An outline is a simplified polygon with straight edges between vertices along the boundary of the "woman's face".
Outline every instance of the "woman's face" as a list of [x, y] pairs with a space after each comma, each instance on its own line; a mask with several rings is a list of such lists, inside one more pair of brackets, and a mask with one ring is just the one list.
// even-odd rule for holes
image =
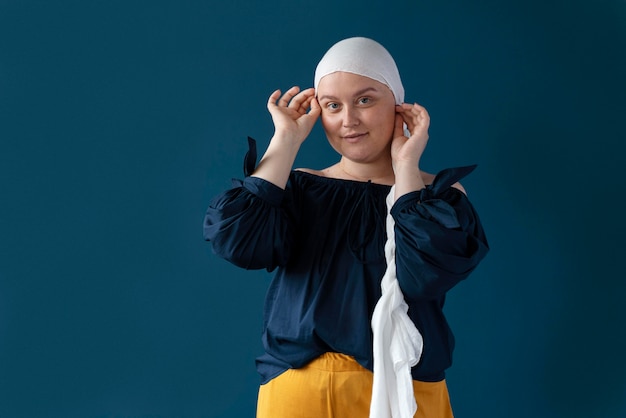
[[322, 109], [321, 118], [322, 124], [331, 146], [344, 157], [359, 163], [368, 163], [377, 161], [381, 158], [390, 159], [390, 146], [395, 124], [395, 99], [392, 92], [386, 85], [367, 77], [345, 72], [336, 72], [325, 76], [319, 81], [317, 92], [317, 98]]

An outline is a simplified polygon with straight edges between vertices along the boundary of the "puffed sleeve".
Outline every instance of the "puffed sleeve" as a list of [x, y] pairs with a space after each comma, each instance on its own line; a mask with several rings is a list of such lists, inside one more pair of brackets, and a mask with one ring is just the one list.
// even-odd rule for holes
[[475, 166], [444, 169], [435, 178], [432, 184], [421, 190], [401, 196], [390, 210], [395, 222], [396, 256], [397, 277], [406, 300], [434, 299], [442, 296], [460, 281], [464, 279], [472, 272], [487, 253], [489, 249], [485, 233], [475, 210], [464, 193], [450, 186], [473, 170]]
[[256, 154], [250, 143], [250, 149], [244, 162], [244, 172], [247, 176], [243, 181], [234, 180], [234, 187], [215, 197], [210, 203], [205, 216], [203, 228], [204, 239], [211, 242], [213, 251], [221, 257], [240, 267], [247, 269], [266, 269], [270, 271], [277, 267], [285, 264], [289, 257], [289, 251], [292, 247], [294, 219], [292, 215], [293, 211], [289, 210], [291, 200], [286, 191], [263, 179], [248, 176], [251, 171], [250, 161], [256, 160]]

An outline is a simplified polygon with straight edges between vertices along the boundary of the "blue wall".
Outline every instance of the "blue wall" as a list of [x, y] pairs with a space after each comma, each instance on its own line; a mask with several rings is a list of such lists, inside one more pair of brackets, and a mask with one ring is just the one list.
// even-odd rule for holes
[[[485, 224], [493, 251], [470, 279], [451, 291], [446, 311], [458, 339], [455, 363], [447, 376], [457, 417], [626, 417], [626, 318], [624, 261], [626, 225], [624, 218], [626, 114], [626, 3], [622, 1], [331, 1], [121, 1], [0, 1], [0, 417], [253, 417], [258, 380], [253, 362], [260, 349], [261, 307], [269, 276], [264, 272], [243, 272], [214, 257], [201, 235], [202, 216], [210, 198], [228, 186], [230, 177], [240, 177], [246, 135], [256, 136], [263, 149], [273, 130], [264, 104], [273, 89], [311, 85], [315, 63], [332, 43], [347, 36], [364, 35], [380, 40], [398, 60], [409, 100], [428, 107], [432, 118], [431, 139], [423, 160], [426, 171], [475, 162], [480, 166], [464, 183]], [[298, 165], [321, 168], [336, 159], [318, 125], [299, 156]]]

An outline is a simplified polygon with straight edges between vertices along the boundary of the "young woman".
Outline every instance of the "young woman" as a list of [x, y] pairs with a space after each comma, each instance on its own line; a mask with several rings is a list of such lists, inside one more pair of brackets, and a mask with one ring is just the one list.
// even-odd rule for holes
[[[372, 406], [372, 416], [413, 416], [415, 409], [403, 402], [401, 374], [397, 384], [393, 370], [376, 372], [376, 377], [392, 376], [374, 385], [374, 373], [406, 340], [418, 352], [406, 367], [411, 396], [417, 403], [416, 417], [453, 417], [445, 381], [445, 370], [451, 365], [454, 338], [442, 311], [446, 292], [469, 275], [489, 250], [481, 223], [458, 180], [474, 167], [443, 170], [436, 176], [420, 171], [420, 160], [428, 140], [429, 116], [424, 106], [404, 103], [404, 91], [394, 59], [380, 44], [368, 38], [349, 38], [336, 43], [324, 56], [316, 68], [314, 88], [301, 90], [297, 87], [272, 93], [267, 104], [276, 130], [257, 168], [255, 153], [248, 153], [246, 178], [239, 184], [213, 199], [207, 211], [203, 230], [215, 253], [243, 268], [277, 270], [266, 297], [263, 338], [265, 353], [256, 360], [262, 380], [258, 400], [257, 417], [368, 417]], [[292, 169], [297, 153], [319, 118], [330, 144], [340, 156], [337, 163], [324, 169]], [[398, 320], [381, 325], [373, 318], [378, 302], [383, 303], [381, 281], [387, 273], [398, 286], [400, 313], [408, 322], [408, 329], [399, 340], [377, 327], [398, 327]], [[386, 401], [373, 403], [383, 393]]]

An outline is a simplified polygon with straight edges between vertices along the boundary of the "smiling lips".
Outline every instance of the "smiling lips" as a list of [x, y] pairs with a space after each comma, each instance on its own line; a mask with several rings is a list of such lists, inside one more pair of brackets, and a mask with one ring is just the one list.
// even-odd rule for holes
[[367, 133], [353, 133], [345, 135], [344, 134], [343, 139], [346, 141], [350, 143], [355, 143], [362, 139], [362, 138], [366, 136]]

